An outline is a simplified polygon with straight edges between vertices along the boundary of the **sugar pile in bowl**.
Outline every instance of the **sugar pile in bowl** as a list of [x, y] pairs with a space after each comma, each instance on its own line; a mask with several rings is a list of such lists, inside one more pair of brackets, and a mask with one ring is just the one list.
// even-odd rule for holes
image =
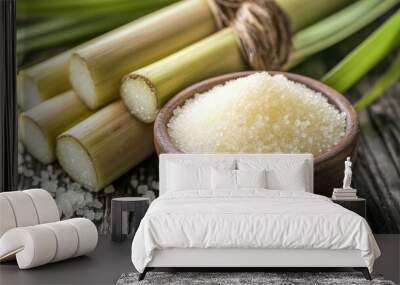
[[175, 146], [183, 152], [192, 153], [309, 153], [317, 155], [326, 151], [338, 143], [345, 133], [346, 116], [329, 103], [323, 95], [301, 84], [292, 81], [281, 75], [272, 76], [265, 72], [259, 72], [252, 75], [227, 82], [186, 101], [184, 105], [174, 110], [173, 115], [168, 124], [168, 132]]

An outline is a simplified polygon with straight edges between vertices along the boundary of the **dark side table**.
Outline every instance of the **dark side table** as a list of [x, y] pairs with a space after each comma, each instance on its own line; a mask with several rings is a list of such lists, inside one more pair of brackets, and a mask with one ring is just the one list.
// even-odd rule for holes
[[364, 218], [366, 218], [366, 199], [360, 198], [357, 198], [349, 200], [333, 199], [332, 200], [333, 202], [342, 206], [343, 207], [356, 213]]
[[149, 206], [150, 202], [149, 198], [141, 197], [121, 197], [112, 199], [111, 204], [111, 217], [112, 221], [111, 228], [111, 236], [113, 241], [121, 241], [125, 240], [128, 235], [134, 235], [137, 229]]

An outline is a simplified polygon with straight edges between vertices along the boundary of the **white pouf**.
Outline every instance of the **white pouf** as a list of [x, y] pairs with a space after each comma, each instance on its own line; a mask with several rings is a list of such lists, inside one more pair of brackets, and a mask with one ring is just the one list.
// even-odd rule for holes
[[26, 227], [17, 227], [6, 232], [0, 239], [0, 261], [9, 260], [15, 256], [20, 269], [26, 269], [43, 265], [47, 263], [54, 262], [86, 254], [95, 249], [98, 239], [98, 235], [96, 227], [90, 220], [82, 218], [77, 218], [63, 221]]
[[60, 215], [56, 204], [54, 200], [48, 191], [41, 189], [29, 189], [22, 192], [29, 195], [33, 202], [39, 219], [39, 224], [48, 223], [59, 221]]
[[35, 225], [39, 223], [38, 216], [36, 212], [35, 207], [32, 200], [29, 195], [21, 191], [16, 191], [12, 192], [4, 192], [0, 194], [9, 201], [15, 217], [17, 227], [22, 227]]
[[65, 220], [65, 222], [70, 224], [77, 230], [79, 240], [78, 247], [74, 256], [74, 257], [82, 255], [95, 249], [98, 241], [98, 234], [97, 229], [93, 222], [85, 218], [75, 218], [73, 219]]
[[79, 239], [78, 234], [76, 230], [71, 228], [71, 224], [67, 223], [65, 222], [59, 222], [44, 224], [43, 226], [48, 228], [56, 235], [57, 244], [61, 245], [57, 247], [57, 251], [52, 261], [54, 262], [66, 259], [74, 256], [77, 251], [78, 247]]
[[20, 269], [26, 269], [42, 265], [51, 262], [57, 250], [57, 242], [53, 232], [48, 228], [37, 225], [36, 226], [22, 227], [18, 227], [10, 230], [5, 233], [0, 240], [0, 261], [3, 261], [3, 258], [10, 261], [15, 256]]
[[46, 190], [40, 189], [28, 189], [30, 190], [7, 192], [0, 193], [0, 237], [7, 231], [15, 227], [19, 227], [30, 226], [39, 224], [59, 221], [60, 217], [56, 203], [50, 194]]
[[6, 232], [11, 229], [17, 227], [16, 223], [14, 213], [9, 201], [4, 196], [0, 195], [0, 237]]

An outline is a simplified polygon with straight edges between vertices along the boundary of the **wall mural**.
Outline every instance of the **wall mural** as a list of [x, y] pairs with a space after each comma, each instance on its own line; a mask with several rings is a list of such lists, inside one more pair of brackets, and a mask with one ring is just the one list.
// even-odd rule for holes
[[[71, 6], [67, 9], [61, 5], [35, 6], [35, 1], [17, 1], [17, 58], [19, 75], [18, 110], [20, 114], [18, 142], [18, 189], [42, 188], [48, 191], [55, 199], [63, 218], [82, 216], [94, 221], [102, 234], [110, 231], [110, 205], [112, 197], [125, 196], [144, 196], [154, 200], [158, 195], [158, 158], [154, 151], [152, 123], [160, 104], [191, 84], [187, 82], [182, 85], [172, 77], [168, 83], [172, 91], [147, 94], [145, 105], [148, 110], [135, 109], [130, 103], [131, 93], [137, 91], [129, 84], [140, 84], [125, 82], [123, 102], [119, 100], [118, 92], [121, 78], [139, 68], [143, 68], [133, 78], [140, 78], [139, 74], [149, 74], [146, 65], [159, 59], [152, 54], [151, 44], [155, 42], [171, 44], [169, 49], [161, 52], [163, 57], [203, 39], [226, 46], [218, 53], [207, 49], [209, 42], [201, 43], [196, 47], [208, 54], [212, 62], [218, 62], [225, 56], [231, 59], [229, 66], [216, 67], [217, 72], [208, 72], [206, 67], [196, 68], [195, 56], [181, 54], [167, 63], [160, 61], [151, 68], [168, 71], [174, 60], [185, 60], [193, 66], [196, 81], [226, 73], [248, 69], [243, 63], [229, 32], [225, 31], [215, 34], [216, 28], [201, 7], [181, 7], [201, 17], [201, 25], [192, 17], [178, 14], [194, 31], [173, 45], [163, 35], [148, 36], [148, 48], [135, 63], [123, 53], [122, 46], [130, 45], [131, 50], [137, 48], [130, 39], [121, 39], [112, 46], [99, 39], [86, 46], [78, 46], [109, 31], [108, 37], [121, 37], [114, 29], [144, 15], [176, 1], [166, 1], [156, 5], [143, 2], [140, 6], [129, 0], [123, 5], [112, 5], [113, 9], [107, 10], [107, 21], [104, 21], [104, 10], [91, 7], [89, 2], [78, 7]], [[338, 87], [356, 107], [359, 117], [360, 135], [357, 149], [353, 155], [353, 176], [352, 187], [357, 188], [359, 196], [367, 199], [368, 220], [375, 233], [400, 233], [400, 84], [398, 80], [399, 60], [398, 48], [387, 48], [386, 52], [375, 60], [379, 63], [360, 73], [360, 79], [345, 83], [347, 88]], [[340, 32], [327, 30], [323, 39], [314, 39], [311, 50], [295, 50], [296, 59], [289, 58], [290, 65], [284, 68], [289, 71], [318, 79], [324, 78], [329, 71], [367, 39], [377, 44], [370, 35], [382, 28], [387, 36], [394, 30], [392, 26], [399, 23], [399, 14], [393, 4], [381, 9], [355, 29], [348, 22]], [[314, 23], [302, 23], [293, 40], [294, 48], [308, 43], [300, 41], [307, 36], [307, 27], [312, 29], [313, 25], [331, 25], [316, 15]], [[356, 18], [363, 8], [354, 6], [336, 7], [332, 3], [330, 14], [340, 9], [351, 9]], [[160, 90], [167, 87], [154, 76], [152, 83]], [[359, 99], [371, 93], [375, 99], [367, 102]], [[123, 64], [136, 66], [133, 70], [123, 70]], [[96, 69], [94, 77], [83, 67]], [[323, 44], [326, 38], [333, 39], [334, 44]], [[79, 62], [79, 56], [86, 59], [86, 63]], [[129, 26], [123, 28], [126, 32], [133, 28]], [[91, 84], [80, 84], [81, 80], [85, 80]], [[151, 58], [149, 63], [143, 58]]]

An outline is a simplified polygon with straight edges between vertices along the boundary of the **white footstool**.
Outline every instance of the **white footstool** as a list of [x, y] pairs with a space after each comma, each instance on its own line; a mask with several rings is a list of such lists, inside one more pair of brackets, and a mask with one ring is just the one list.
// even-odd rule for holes
[[86, 254], [96, 248], [98, 237], [98, 233], [96, 227], [90, 220], [83, 218], [77, 218], [63, 221], [59, 221], [59, 212], [55, 201], [47, 191], [42, 189], [31, 189], [29, 190], [0, 193], [0, 262], [16, 259], [20, 269], [26, 269]]
[[40, 189], [31, 189], [23, 191], [4, 192], [0, 193], [0, 237], [7, 231], [15, 227], [31, 226], [44, 223], [59, 221], [60, 217], [57, 206], [54, 200], [46, 190]]
[[73, 219], [51, 223], [25, 227], [18, 227], [7, 231], [0, 239], [0, 261], [4, 261], [16, 258], [18, 265], [20, 269], [26, 269], [86, 254], [95, 249], [98, 239], [98, 233], [96, 227], [89, 219], [82, 218]]

